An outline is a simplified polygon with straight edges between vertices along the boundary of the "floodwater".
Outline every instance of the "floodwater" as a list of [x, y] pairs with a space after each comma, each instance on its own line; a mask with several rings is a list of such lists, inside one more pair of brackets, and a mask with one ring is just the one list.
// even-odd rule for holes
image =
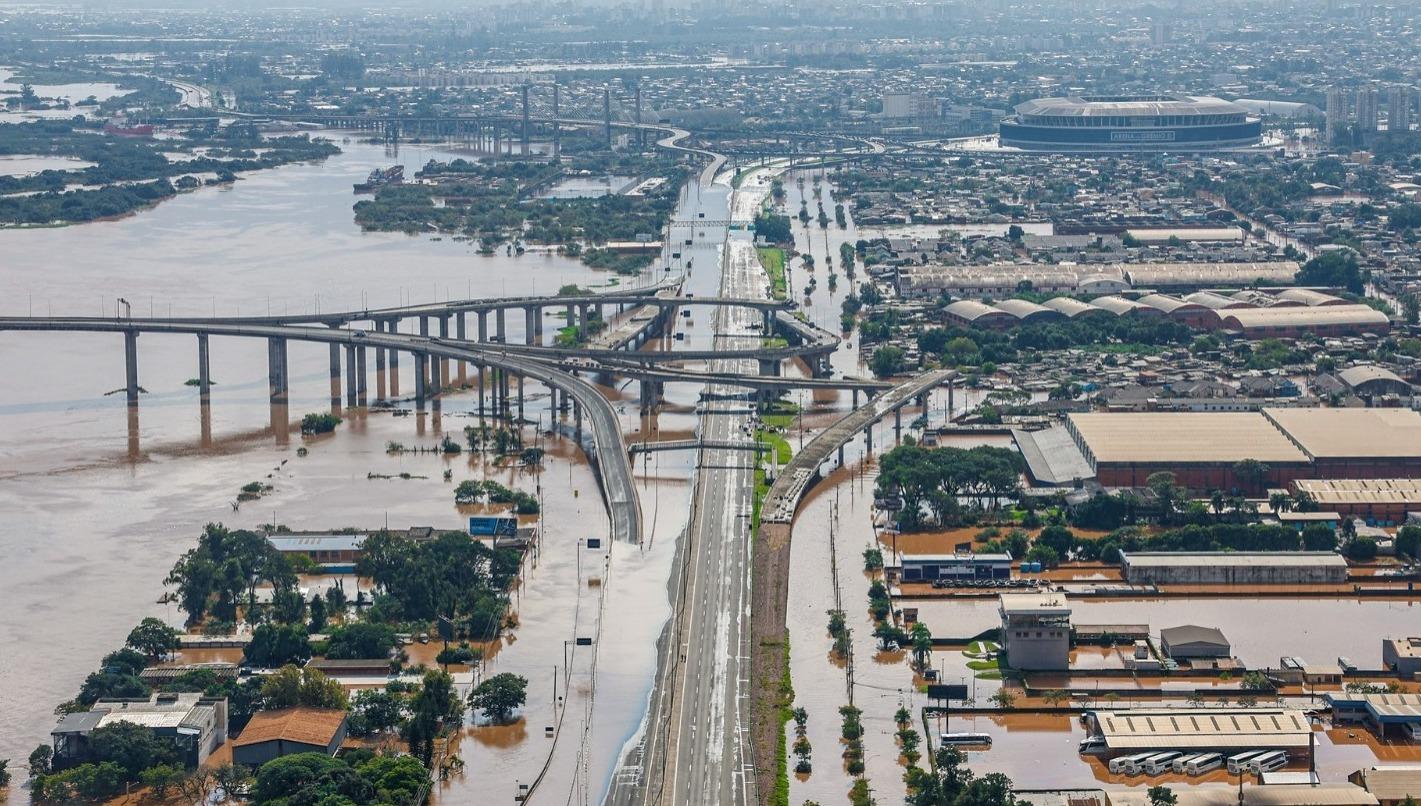
[[543, 198], [558, 199], [586, 198], [624, 193], [636, 182], [636, 177], [611, 175], [572, 177], [557, 183], [540, 196]]
[[[0, 333], [0, 361], [6, 369], [0, 401], [0, 550], [6, 560], [0, 568], [0, 757], [23, 758], [49, 734], [54, 706], [74, 695], [86, 674], [146, 615], [181, 622], [172, 605], [156, 604], [166, 572], [208, 521], [249, 528], [276, 521], [296, 529], [407, 527], [463, 528], [451, 488], [465, 478], [491, 478], [544, 496], [543, 540], [513, 603], [519, 622], [484, 672], [513, 671], [530, 677], [529, 704], [521, 730], [471, 728], [458, 749], [468, 770], [445, 790], [448, 803], [512, 799], [515, 783], [532, 781], [550, 752], [542, 727], [552, 719], [551, 683], [568, 639], [600, 635], [601, 613], [615, 620], [617, 641], [578, 650], [560, 693], [571, 687], [557, 752], [566, 754], [542, 785], [564, 800], [578, 751], [586, 745], [593, 795], [610, 775], [620, 744], [636, 731], [654, 668], [654, 639], [665, 619], [665, 578], [687, 507], [689, 459], [660, 453], [646, 459], [641, 494], [648, 541], [642, 546], [611, 546], [609, 559], [579, 547], [578, 539], [606, 534], [607, 520], [593, 475], [569, 440], [553, 439], [542, 474], [488, 466], [476, 454], [386, 453], [386, 442], [428, 446], [477, 422], [475, 393], [447, 394], [441, 418], [350, 412], [336, 434], [304, 440], [287, 423], [330, 406], [326, 347], [290, 344], [290, 406], [274, 413], [268, 403], [263, 345], [239, 339], [212, 339], [213, 404], [205, 416], [186, 380], [196, 375], [196, 344], [191, 337], [148, 335], [139, 340], [139, 376], [145, 393], [135, 417], [112, 391], [123, 384], [122, 340], [108, 335]], [[352, 183], [395, 161], [418, 165], [448, 153], [432, 147], [390, 149], [348, 141], [333, 159], [247, 175], [232, 188], [202, 188], [129, 218], [65, 228], [0, 233], [6, 268], [0, 275], [0, 314], [112, 315], [119, 296], [131, 301], [134, 316], [235, 314], [370, 307], [476, 295], [551, 293], [566, 282], [598, 287], [618, 279], [549, 253], [479, 257], [468, 244], [451, 240], [358, 231], [351, 219]], [[529, 385], [527, 418], [550, 422], [546, 390]], [[258, 479], [276, 488], [260, 500], [232, 506], [240, 486]], [[647, 428], [689, 429], [689, 414], [649, 420]], [[411, 360], [401, 361], [401, 389], [413, 389]], [[635, 402], [623, 405], [626, 427], [639, 428]], [[521, 339], [522, 317], [509, 317], [510, 339]], [[598, 657], [595, 701], [589, 695], [593, 654]], [[15, 785], [11, 800], [24, 803], [26, 791]]]
[[77, 170], [93, 166], [94, 163], [75, 158], [34, 155], [0, 155], [0, 175], [21, 177], [30, 176], [48, 170]]
[[[71, 105], [90, 98], [102, 102], [127, 92], [111, 82], [80, 82], [76, 83], [43, 85], [38, 83], [32, 86], [36, 95], [42, 99], [59, 99], [68, 101]], [[67, 110], [39, 110], [12, 113], [0, 111], [0, 121], [13, 122], [17, 119], [30, 119], [44, 117], [68, 118], [78, 114], [93, 116], [93, 107], [75, 107]], [[21, 82], [11, 80], [16, 74], [15, 69], [0, 67], [0, 83], [4, 89], [19, 93]]]
[[[1153, 635], [1163, 628], [1185, 625], [1217, 626], [1230, 641], [1234, 654], [1250, 667], [1276, 666], [1282, 656], [1295, 656], [1317, 665], [1332, 665], [1338, 656], [1346, 656], [1363, 669], [1380, 668], [1382, 637], [1411, 635], [1421, 614], [1421, 604], [1406, 601], [1305, 598], [1093, 599], [1074, 598], [1070, 601], [1074, 624], [1148, 624]], [[999, 625], [996, 598], [916, 601], [920, 617], [932, 624], [953, 624], [953, 637], [969, 637]], [[1293, 625], [1289, 630], [1276, 629], [1282, 623]], [[1367, 630], [1356, 630], [1357, 624], [1367, 624]]]

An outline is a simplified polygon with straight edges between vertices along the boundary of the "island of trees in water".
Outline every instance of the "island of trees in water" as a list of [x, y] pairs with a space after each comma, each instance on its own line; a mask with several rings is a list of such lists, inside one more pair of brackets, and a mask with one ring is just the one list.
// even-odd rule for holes
[[[683, 164], [668, 156], [639, 154], [619, 155], [570, 155], [547, 163], [525, 160], [479, 161], [460, 159], [444, 162], [431, 160], [419, 173], [420, 183], [386, 185], [378, 188], [374, 197], [354, 204], [355, 221], [365, 230], [447, 234], [478, 241], [481, 253], [491, 253], [499, 247], [522, 248], [523, 244], [553, 245], [591, 266], [634, 274], [652, 261], [651, 255], [627, 254], [604, 248], [610, 242], [629, 242], [661, 232], [669, 220], [688, 172]], [[548, 198], [545, 194], [561, 180], [578, 176], [616, 175], [644, 178], [657, 177], [664, 181], [630, 194], [615, 193], [573, 198]]]
[[158, 139], [105, 134], [102, 122], [78, 116], [68, 120], [47, 120], [0, 125], [0, 155], [35, 155], [70, 158], [93, 164], [73, 170], [45, 170], [29, 176], [0, 176], [0, 225], [16, 226], [79, 223], [127, 214], [200, 186], [231, 183], [239, 173], [266, 169], [297, 162], [323, 159], [340, 152], [335, 144], [303, 135], [266, 138], [251, 125], [197, 125], [174, 138]]

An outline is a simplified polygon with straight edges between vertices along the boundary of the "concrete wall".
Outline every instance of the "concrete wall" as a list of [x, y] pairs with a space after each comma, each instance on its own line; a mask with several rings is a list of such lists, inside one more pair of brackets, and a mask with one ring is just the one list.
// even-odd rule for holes
[[1346, 582], [1347, 570], [1344, 565], [1287, 566], [1270, 566], [1257, 563], [1242, 565], [1225, 565], [1207, 562], [1194, 565], [1159, 567], [1135, 567], [1127, 554], [1122, 572], [1130, 584], [1235, 584], [1240, 585], [1263, 584], [1337, 584]]

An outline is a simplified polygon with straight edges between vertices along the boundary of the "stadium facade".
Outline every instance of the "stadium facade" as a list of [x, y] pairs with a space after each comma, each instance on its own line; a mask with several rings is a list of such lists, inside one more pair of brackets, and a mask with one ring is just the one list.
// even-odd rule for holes
[[1035, 99], [1015, 106], [1015, 113], [1000, 122], [1000, 145], [1036, 151], [1195, 151], [1255, 146], [1262, 140], [1261, 120], [1237, 104], [1209, 96], [1154, 95], [1150, 96], [1079, 96]]

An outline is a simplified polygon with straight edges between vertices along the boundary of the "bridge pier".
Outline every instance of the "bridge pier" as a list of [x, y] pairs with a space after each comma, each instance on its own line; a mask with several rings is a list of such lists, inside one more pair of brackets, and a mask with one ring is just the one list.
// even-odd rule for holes
[[762, 335], [767, 338], [773, 335], [774, 321], [772, 310], [767, 309], [762, 310]]
[[[388, 350], [389, 364], [389, 395], [393, 398], [399, 396], [399, 350]], [[390, 333], [397, 332], [398, 324], [398, 320], [391, 320], [386, 323], [386, 331]]]
[[424, 412], [427, 392], [426, 386], [427, 376], [427, 356], [423, 353], [415, 352], [414, 357], [414, 372], [416, 409], [420, 412]]
[[901, 406], [894, 409], [894, 418], [895, 444], [901, 444], [902, 430], [902, 411]]
[[759, 371], [758, 375], [769, 377], [779, 377], [781, 374], [781, 362], [777, 359], [757, 359]]
[[124, 331], [125, 348], [126, 401], [129, 407], [137, 407], [139, 392], [137, 361], [137, 342], [138, 332], [134, 330]]
[[[439, 317], [439, 337], [444, 340], [449, 339], [450, 314], [444, 314]], [[449, 359], [442, 357], [437, 360], [441, 382], [446, 383], [449, 377]]]
[[535, 316], [536, 308], [532, 306], [524, 307], [525, 323], [525, 344], [532, 345], [536, 344], [535, 337], [535, 327], [536, 329]]
[[345, 347], [345, 354], [346, 376], [345, 380], [346, 392], [346, 406], [351, 407], [357, 406], [358, 391], [357, 386], [358, 371], [355, 345], [347, 343]]
[[838, 464], [841, 468], [845, 462], [845, 458], [844, 447], [842, 443], [841, 443], [838, 448], [837, 452]]
[[478, 414], [481, 426], [485, 415], [485, 393], [486, 371], [485, 365], [479, 364], [477, 367]]
[[357, 405], [364, 407], [368, 405], [367, 374], [367, 351], [365, 346], [361, 345], [356, 349], [357, 382], [356, 388], [357, 394]]
[[[461, 312], [457, 314], [456, 325], [456, 338], [461, 341], [467, 340], [467, 312]], [[458, 360], [458, 381], [460, 386], [463, 387], [467, 385], [467, 374], [468, 362], [464, 360]]]
[[506, 333], [505, 310], [502, 308], [498, 308], [495, 314], [495, 326], [496, 332], [495, 337], [498, 342], [502, 344], [506, 344]]
[[544, 329], [543, 322], [544, 317], [542, 311], [542, 306], [534, 306], [534, 344], [542, 345], [543, 329]]
[[948, 414], [947, 418], [949, 425], [955, 417], [955, 403], [954, 399], [955, 385], [952, 380], [948, 380], [948, 403], [947, 408]]
[[268, 338], [269, 360], [269, 387], [271, 404], [286, 405], [288, 390], [287, 349], [286, 338]]
[[574, 423], [574, 432], [575, 440], [580, 443], [582, 438], [582, 416], [580, 403], [574, 398], [572, 404]]
[[517, 381], [517, 399], [518, 421], [521, 425], [524, 419], [525, 409], [524, 389], [526, 377], [518, 376]]
[[487, 311], [477, 311], [477, 341], [485, 344], [488, 340], [487, 315]]
[[198, 334], [198, 373], [200, 405], [205, 407], [210, 405], [210, 365], [209, 336], [205, 334]]
[[442, 393], [444, 382], [444, 366], [445, 360], [441, 357], [432, 357], [429, 362], [430, 380], [429, 396], [430, 396], [432, 412], [437, 415], [442, 411]]
[[329, 346], [329, 373], [331, 409], [339, 410], [341, 402], [341, 346], [333, 341]]
[[865, 428], [866, 448], [866, 457], [871, 458], [873, 454], [873, 427], [875, 423], [871, 423]]
[[[382, 401], [386, 399], [387, 379], [386, 356], [386, 349], [377, 346], [374, 351], [376, 370], [375, 388], [376, 401]], [[377, 333], [382, 332], [382, 324], [377, 321], [375, 327]]]

